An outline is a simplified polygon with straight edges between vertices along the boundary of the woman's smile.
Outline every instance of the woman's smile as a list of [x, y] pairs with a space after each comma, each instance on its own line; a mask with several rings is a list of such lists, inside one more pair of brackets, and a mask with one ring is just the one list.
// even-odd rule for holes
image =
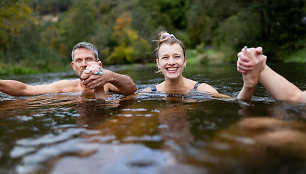
[[169, 67], [165, 69], [170, 73], [176, 73], [178, 69], [178, 67]]

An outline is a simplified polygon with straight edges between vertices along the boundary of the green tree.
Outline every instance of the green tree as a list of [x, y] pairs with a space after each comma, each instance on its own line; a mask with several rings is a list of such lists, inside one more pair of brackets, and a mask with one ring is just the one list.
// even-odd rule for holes
[[194, 5], [191, 10], [188, 17], [188, 25], [187, 29], [190, 39], [191, 44], [190, 46], [194, 47], [199, 44], [204, 43], [206, 44], [210, 42], [212, 38], [211, 36], [212, 34], [211, 18], [208, 16], [204, 10], [202, 10], [202, 6], [200, 6]]
[[303, 0], [274, 1], [272, 0], [259, 0], [252, 3], [251, 9], [258, 13], [260, 16], [260, 29], [261, 31], [258, 40], [261, 40], [266, 48], [268, 48], [268, 52], [276, 57], [280, 57], [285, 53], [290, 53], [297, 49], [301, 49], [305, 47], [306, 25], [305, 21], [303, 22], [304, 17], [305, 19], [305, 1]]
[[31, 8], [23, 1], [14, 0], [12, 1], [4, 1], [2, 0], [0, 4], [1, 4], [0, 9], [0, 48], [5, 49], [9, 46], [11, 40], [18, 35], [21, 29], [26, 27], [30, 25], [35, 22], [31, 15]]
[[81, 0], [78, 0], [74, 1], [72, 6], [67, 13], [62, 16], [61, 15], [59, 30], [60, 39], [59, 40], [59, 46], [58, 50], [64, 55], [68, 56], [69, 57], [72, 47], [77, 43], [83, 41], [89, 41], [89, 39], [94, 33], [95, 29], [97, 25], [97, 10], [95, 7], [93, 0], [86, 0], [88, 1]]
[[134, 30], [131, 28], [131, 24], [132, 20], [129, 13], [126, 12], [116, 19], [116, 24], [113, 28], [113, 36], [117, 43], [118, 44], [107, 59], [107, 62], [113, 64], [133, 63], [136, 62], [145, 62], [144, 58], [150, 49], [151, 47], [147, 42], [147, 41], [140, 37], [139, 38], [138, 32]]

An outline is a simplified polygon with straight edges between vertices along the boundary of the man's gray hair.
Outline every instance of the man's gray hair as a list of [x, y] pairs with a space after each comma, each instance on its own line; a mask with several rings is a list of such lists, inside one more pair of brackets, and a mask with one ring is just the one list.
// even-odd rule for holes
[[97, 61], [98, 57], [98, 51], [94, 45], [90, 43], [86, 42], [80, 42], [78, 43], [74, 46], [71, 54], [72, 58], [72, 62], [74, 59], [74, 51], [78, 48], [85, 48], [93, 51], [94, 53], [94, 55]]

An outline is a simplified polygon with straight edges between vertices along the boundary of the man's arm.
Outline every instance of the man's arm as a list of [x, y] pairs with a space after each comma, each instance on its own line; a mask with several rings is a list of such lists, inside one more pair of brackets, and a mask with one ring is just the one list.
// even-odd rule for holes
[[41, 85], [28, 85], [24, 83], [18, 81], [12, 80], [0, 80], [0, 91], [9, 95], [16, 96], [26, 96], [43, 94], [50, 93], [70, 92], [76, 91], [75, 90], [75, 84], [78, 83], [74, 80], [64, 80], [56, 82], [51, 84]]
[[264, 70], [260, 73], [259, 80], [262, 84], [267, 90], [274, 99], [278, 101], [282, 101], [301, 102], [306, 102], [306, 93], [305, 91], [303, 92], [297, 87], [286, 79], [274, 71], [269, 67], [265, 66]]
[[105, 89], [108, 93], [109, 91], [113, 92], [120, 93], [128, 95], [129, 94], [134, 94], [137, 90], [136, 86], [132, 80], [129, 76], [120, 74], [113, 72], [111, 80], [109, 82], [110, 85], [107, 85], [108, 89]]
[[104, 87], [105, 92], [114, 92], [128, 95], [129, 94], [133, 94], [137, 89], [134, 83], [130, 77], [128, 76], [116, 73], [109, 70], [103, 69], [103, 74], [101, 75], [90, 73], [84, 73], [82, 74], [81, 79], [85, 81], [83, 81], [83, 85], [88, 88], [93, 89], [97, 88]]
[[[249, 55], [246, 57], [245, 55], [239, 54], [238, 53], [237, 70], [245, 75], [242, 75], [245, 77], [246, 74], [251, 74], [254, 70], [259, 64], [259, 66], [264, 65], [262, 69], [259, 74], [259, 80], [262, 84], [267, 90], [274, 99], [278, 101], [282, 101], [301, 102], [305, 103], [306, 101], [306, 91], [303, 92], [297, 87], [286, 79], [280, 75], [278, 74], [265, 64], [266, 60], [265, 56], [258, 55], [253, 57]], [[252, 93], [253, 93], [251, 89], [253, 85], [249, 85], [251, 86], [251, 88], [247, 88], [246, 92], [242, 89], [238, 97], [238, 98], [243, 99], [251, 99]], [[254, 62], [252, 61], [255, 60]]]

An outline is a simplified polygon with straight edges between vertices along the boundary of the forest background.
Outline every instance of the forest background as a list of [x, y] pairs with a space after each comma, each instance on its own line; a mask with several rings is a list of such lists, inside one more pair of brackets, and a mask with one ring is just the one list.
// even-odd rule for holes
[[116, 64], [145, 63], [154, 62], [154, 50], [157, 44], [153, 40], [158, 40], [160, 31], [166, 31], [172, 33], [185, 44], [188, 49], [188, 56], [195, 59], [197, 63], [222, 63], [235, 62], [237, 53], [245, 44], [249, 47], [263, 46], [264, 54], [268, 56], [269, 62], [306, 62], [306, 15], [305, 0], [288, 0], [284, 1], [276, 0], [0, 0], [0, 74], [20, 74], [61, 71], [66, 70], [71, 60], [71, 50], [75, 44], [81, 41], [87, 41], [92, 43], [99, 49], [99, 56], [104, 64]]

